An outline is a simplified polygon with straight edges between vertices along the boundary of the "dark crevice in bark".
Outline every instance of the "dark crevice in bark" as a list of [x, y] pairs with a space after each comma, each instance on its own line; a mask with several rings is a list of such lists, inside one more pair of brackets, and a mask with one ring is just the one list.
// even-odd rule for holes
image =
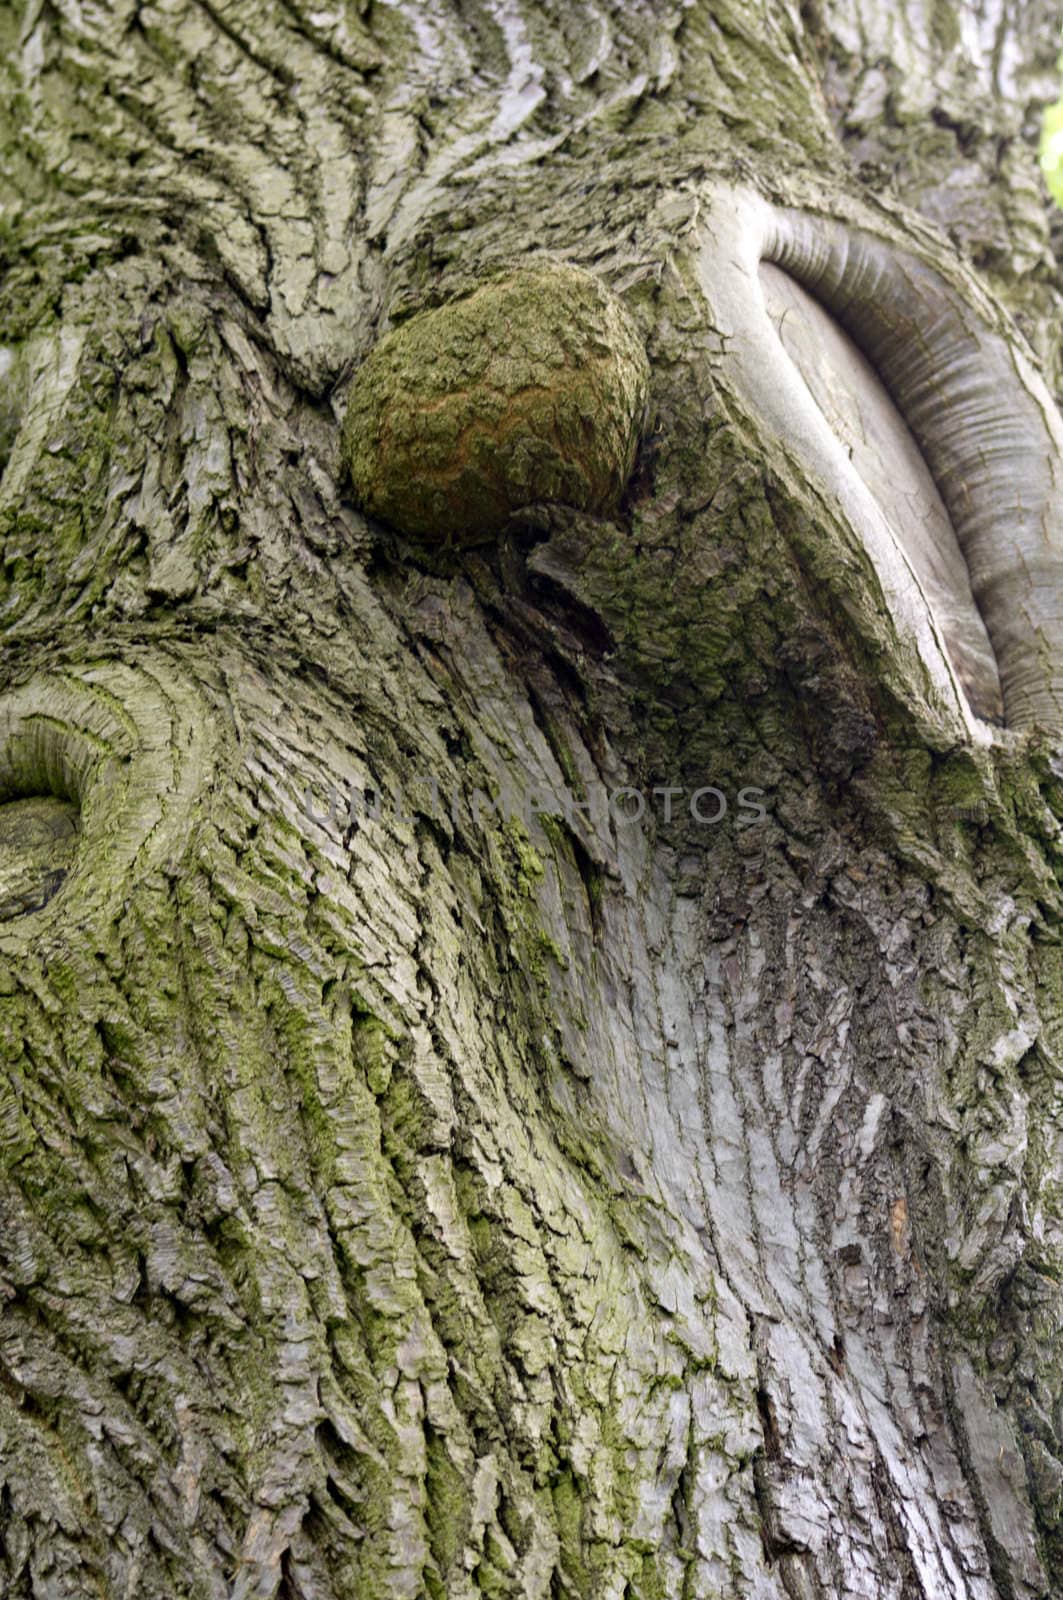
[[947, 1363], [942, 1364], [942, 1388], [951, 1429], [957, 1441], [959, 1458], [972, 1499], [976, 1507], [992, 1576], [1002, 1600], [1015, 1600], [1029, 1592], [1024, 1585], [1020, 1591], [1016, 1585], [1012, 1553], [1002, 1546], [996, 1535], [993, 1516], [980, 1475], [973, 1460], [968, 1428], [981, 1425], [977, 1418], [967, 1419], [957, 1401], [954, 1376]]
[[913, 1563], [906, 1536], [898, 1516], [889, 1479], [880, 1457], [876, 1457], [871, 1470], [871, 1479], [889, 1539], [889, 1558], [892, 1571], [900, 1574], [902, 1584], [899, 1600], [936, 1600], [936, 1596], [929, 1593], [919, 1578]]

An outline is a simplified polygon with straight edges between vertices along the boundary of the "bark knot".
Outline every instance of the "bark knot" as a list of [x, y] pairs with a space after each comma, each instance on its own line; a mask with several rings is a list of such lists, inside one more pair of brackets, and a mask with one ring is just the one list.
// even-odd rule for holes
[[463, 545], [485, 542], [500, 531], [512, 513], [533, 503], [560, 503], [597, 515], [614, 511], [632, 468], [647, 396], [649, 371], [641, 340], [621, 302], [591, 273], [566, 265], [542, 265], [493, 280], [463, 298], [416, 315], [383, 338], [356, 374], [350, 393], [343, 434], [344, 456], [357, 499], [362, 509], [414, 537]]

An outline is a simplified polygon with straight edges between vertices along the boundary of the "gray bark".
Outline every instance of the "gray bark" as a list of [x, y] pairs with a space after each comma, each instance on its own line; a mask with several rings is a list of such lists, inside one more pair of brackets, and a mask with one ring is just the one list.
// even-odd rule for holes
[[[646, 1600], [1031, 1600], [1063, 1595], [1063, 834], [1059, 342], [1063, 297], [1034, 150], [1039, 105], [1052, 96], [1058, 18], [1038, 4], [552, 3], [548, 0], [29, 3], [4, 11], [0, 547], [0, 1588], [11, 1597], [528, 1597]], [[354, 505], [339, 443], [350, 376], [389, 327], [538, 259], [590, 269], [624, 301], [650, 356], [651, 400], [635, 475], [615, 518], [533, 504], [479, 549], [407, 542]], [[714, 826], [691, 815], [690, 795], [713, 785], [728, 803]], [[625, 785], [651, 798], [637, 823], [608, 802]]]

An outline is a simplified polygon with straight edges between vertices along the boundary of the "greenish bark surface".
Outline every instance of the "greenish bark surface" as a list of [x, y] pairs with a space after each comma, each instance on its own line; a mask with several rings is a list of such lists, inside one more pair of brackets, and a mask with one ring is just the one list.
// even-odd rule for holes
[[[0, 1590], [9, 1597], [221, 1600], [590, 1600], [1049, 1600], [1063, 1594], [1063, 689], [1058, 358], [1063, 300], [1036, 158], [1037, 107], [1053, 97], [1057, 20], [1048, 6], [729, 3], [122, 3], [30, 2], [3, 10], [0, 362]], [[622, 301], [650, 361], [648, 414], [634, 471], [615, 516], [535, 503], [474, 549], [413, 543], [359, 512], [341, 461], [351, 375], [386, 332], [535, 262], [589, 270]], [[905, 482], [880, 463], [920, 460], [919, 518], [904, 519]], [[691, 815], [689, 795], [713, 785], [728, 802], [715, 826]], [[637, 824], [608, 802], [624, 786], [654, 797]], [[832, 413], [825, 350], [851, 385]]]

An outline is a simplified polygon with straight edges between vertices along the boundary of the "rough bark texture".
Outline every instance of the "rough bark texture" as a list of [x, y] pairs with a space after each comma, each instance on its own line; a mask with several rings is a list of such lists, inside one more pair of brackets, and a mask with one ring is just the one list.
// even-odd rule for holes
[[[1034, 153], [1038, 105], [1054, 95], [1057, 14], [1037, 3], [520, 0], [30, 2], [0, 12], [3, 82], [0, 718], [0, 1588], [6, 1597], [713, 1600], [1041, 1600], [1063, 1594], [1063, 949], [1058, 360], [1063, 300]], [[615, 519], [534, 505], [475, 551], [410, 545], [357, 511], [340, 462], [348, 379], [387, 329], [536, 258], [588, 269], [624, 301], [651, 359], [651, 404], [633, 480]], [[767, 333], [813, 294], [889, 448], [919, 456], [928, 554], [814, 381], [807, 340]], [[729, 804], [716, 826], [691, 817], [690, 792], [713, 784]], [[606, 802], [623, 785], [657, 794], [637, 824]], [[949, 473], [981, 426], [970, 506]]]

